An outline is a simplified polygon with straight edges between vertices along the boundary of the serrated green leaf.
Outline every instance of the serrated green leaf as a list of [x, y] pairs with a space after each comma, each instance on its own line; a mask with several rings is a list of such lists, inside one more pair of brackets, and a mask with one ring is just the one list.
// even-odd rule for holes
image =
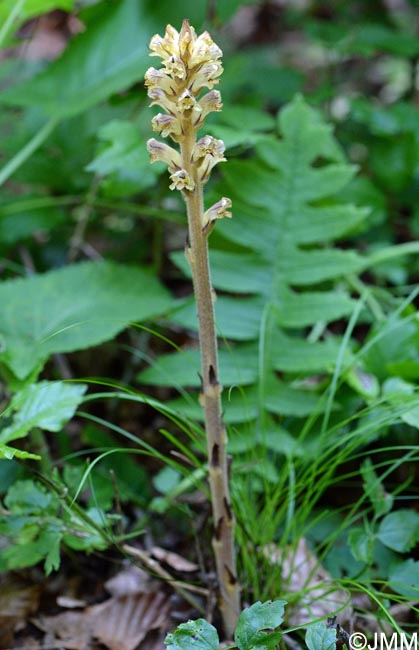
[[45, 513], [46, 509], [52, 504], [52, 498], [51, 494], [47, 493], [45, 489], [38, 484], [30, 480], [18, 480], [10, 487], [5, 500], [6, 506], [16, 514], [32, 514]]
[[309, 650], [336, 650], [336, 629], [331, 627], [327, 627], [324, 622], [319, 621], [307, 628], [305, 639], [306, 644]]
[[[49, 355], [55, 352], [68, 352], [93, 346], [110, 339], [132, 322], [151, 318], [165, 311], [171, 304], [171, 297], [148, 269], [119, 265], [109, 262], [92, 263], [87, 262], [48, 272], [42, 275], [0, 283], [0, 301], [2, 305], [2, 315], [0, 330], [5, 346], [0, 355], [0, 361], [9, 367], [18, 378], [23, 379], [41, 362], [45, 362]], [[31, 309], [28, 310], [27, 295], [31, 295]]]
[[119, 120], [113, 120], [99, 130], [99, 138], [106, 143], [105, 147], [87, 167], [88, 171], [94, 172], [101, 176], [106, 176], [113, 173], [131, 182], [134, 186], [137, 193], [155, 184], [157, 175], [155, 167], [151, 166], [145, 141], [140, 137], [136, 125], [131, 122]]
[[391, 513], [385, 516], [380, 523], [377, 537], [384, 545], [393, 550], [403, 553], [408, 551], [418, 543], [419, 539], [419, 514], [413, 510], [401, 509]]
[[15, 412], [13, 424], [0, 431], [0, 443], [7, 443], [13, 440], [24, 437], [32, 428], [37, 427], [53, 432], [60, 431], [65, 424], [72, 418], [86, 390], [87, 386], [69, 383], [44, 381], [37, 384], [30, 385], [19, 392], [14, 396], [9, 406], [10, 411]]
[[219, 639], [217, 631], [213, 626], [203, 619], [191, 621], [179, 625], [173, 633], [167, 635], [164, 642], [168, 650], [219, 650]]
[[250, 650], [254, 648], [273, 650], [279, 641], [280, 633], [276, 632], [266, 632], [263, 630], [275, 630], [282, 623], [286, 601], [278, 600], [277, 601], [257, 602], [250, 607], [243, 610], [239, 617], [234, 637], [237, 645], [240, 650]]

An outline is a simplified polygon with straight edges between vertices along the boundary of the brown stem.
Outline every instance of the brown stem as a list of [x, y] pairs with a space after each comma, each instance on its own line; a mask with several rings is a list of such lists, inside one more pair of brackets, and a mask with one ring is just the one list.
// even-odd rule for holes
[[240, 608], [240, 592], [237, 578], [234, 541], [234, 519], [230, 499], [227, 456], [227, 438], [222, 419], [221, 396], [222, 387], [219, 382], [218, 363], [218, 353], [211, 281], [208, 254], [208, 235], [203, 229], [203, 207], [202, 184], [195, 165], [190, 162], [195, 141], [195, 131], [190, 124], [184, 123], [184, 134], [180, 143], [183, 166], [195, 183], [194, 191], [184, 191], [185, 200], [187, 205], [189, 235], [187, 244], [186, 255], [191, 268], [198, 316], [201, 357], [202, 386], [201, 401], [204, 410], [210, 487], [214, 525], [213, 545], [220, 596], [220, 607], [226, 635], [232, 639]]

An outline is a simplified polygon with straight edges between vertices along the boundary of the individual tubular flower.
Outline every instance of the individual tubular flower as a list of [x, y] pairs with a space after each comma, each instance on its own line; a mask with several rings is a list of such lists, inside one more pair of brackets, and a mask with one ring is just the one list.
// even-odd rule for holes
[[211, 170], [218, 162], [222, 162], [226, 160], [224, 156], [225, 148], [224, 142], [207, 135], [200, 139], [195, 146], [192, 155], [192, 162], [198, 163], [198, 174], [201, 181], [205, 182], [208, 180]]
[[184, 190], [193, 191], [195, 188], [195, 184], [193, 180], [187, 171], [183, 169], [181, 169], [169, 175], [172, 182], [168, 189], [173, 190], [178, 190], [182, 191]]
[[178, 119], [173, 116], [160, 113], [152, 119], [152, 124], [153, 130], [161, 133], [162, 137], [166, 137], [170, 135], [172, 139], [177, 140], [176, 136], [179, 136], [182, 132], [181, 126]]
[[162, 70], [159, 70], [151, 66], [145, 73], [145, 86], [148, 88], [161, 88], [165, 93], [169, 94], [174, 95], [176, 88], [175, 83], [167, 73]]
[[180, 169], [182, 164], [180, 153], [168, 145], [153, 138], [147, 141], [147, 148], [150, 154], [150, 163], [159, 162], [165, 162], [168, 166], [169, 172], [174, 172]]
[[160, 88], [158, 87], [148, 88], [148, 96], [153, 100], [149, 106], [157, 105], [166, 110], [169, 114], [173, 114], [176, 104], [174, 104], [173, 100], [169, 98], [165, 92]]
[[202, 125], [207, 115], [212, 112], [217, 112], [221, 111], [223, 105], [221, 99], [221, 93], [217, 90], [212, 90], [201, 97], [198, 103], [201, 110], [194, 118], [194, 125], [198, 128]]
[[218, 219], [227, 218], [232, 218], [232, 213], [230, 212], [232, 205], [232, 201], [228, 198], [224, 197], [221, 199], [207, 210], [205, 211], [204, 216], [203, 231], [210, 232]]

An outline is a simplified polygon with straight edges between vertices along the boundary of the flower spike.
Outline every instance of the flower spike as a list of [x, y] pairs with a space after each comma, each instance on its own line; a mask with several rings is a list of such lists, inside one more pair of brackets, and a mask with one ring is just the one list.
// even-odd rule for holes
[[208, 473], [214, 526], [213, 545], [219, 588], [219, 604], [227, 638], [233, 638], [240, 608], [240, 589], [237, 577], [234, 541], [234, 518], [230, 497], [226, 434], [222, 419], [221, 394], [222, 388], [219, 381], [217, 343], [213, 299], [215, 294], [211, 286], [208, 250], [208, 238], [217, 221], [224, 217], [231, 218], [231, 200], [224, 197], [204, 212], [203, 190], [215, 165], [226, 160], [224, 142], [209, 135], [196, 138], [208, 114], [222, 110], [222, 99], [219, 91], [212, 88], [218, 83], [223, 70], [221, 62], [222, 52], [206, 31], [198, 35], [186, 19], [179, 32], [168, 24], [164, 37], [156, 34], [150, 42], [151, 56], [161, 57], [161, 68], [150, 67], [145, 74], [145, 86], [152, 103], [163, 110], [152, 119], [152, 127], [163, 139], [168, 137], [177, 144], [174, 148], [151, 137], [147, 143], [151, 163], [159, 161], [167, 164], [170, 177], [170, 190], [180, 190], [186, 203], [188, 218], [188, 234], [186, 256], [191, 269], [198, 316], [201, 357], [202, 392], [200, 402], [204, 409], [208, 459]]

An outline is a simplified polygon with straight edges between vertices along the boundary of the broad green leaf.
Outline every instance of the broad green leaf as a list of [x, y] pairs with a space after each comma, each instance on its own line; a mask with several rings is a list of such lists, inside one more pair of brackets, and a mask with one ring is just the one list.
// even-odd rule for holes
[[273, 650], [277, 645], [280, 637], [280, 633], [274, 632], [267, 632], [263, 630], [275, 630], [282, 623], [286, 601], [278, 600], [277, 601], [257, 602], [250, 607], [243, 610], [239, 617], [234, 637], [237, 645], [240, 650], [251, 650], [254, 648]]
[[397, 408], [399, 416], [405, 423], [415, 428], [419, 428], [419, 397], [415, 391], [415, 386], [411, 383], [396, 377], [393, 377], [386, 380], [383, 385], [383, 395], [386, 400]]
[[5, 244], [11, 244], [23, 239], [28, 238], [36, 234], [48, 232], [57, 227], [63, 225], [64, 219], [64, 213], [58, 208], [49, 206], [42, 209], [42, 197], [34, 197], [32, 198], [27, 196], [24, 200], [6, 202], [3, 200], [0, 210], [0, 243]]
[[[257, 416], [261, 407], [272, 413], [285, 416], [304, 417], [314, 412], [322, 413], [324, 409], [324, 401], [316, 393], [291, 387], [287, 383], [280, 381], [275, 377], [267, 377], [263, 393], [255, 386], [243, 388], [223, 392], [223, 401], [224, 421], [229, 424], [250, 421]], [[169, 402], [170, 407], [177, 410], [185, 416], [200, 420], [204, 417], [203, 410], [197, 400], [191, 399], [178, 398]]]
[[99, 130], [99, 138], [107, 145], [88, 166], [86, 170], [94, 172], [101, 176], [106, 176], [110, 174], [116, 174], [122, 183], [128, 184], [137, 193], [155, 184], [157, 175], [155, 167], [150, 165], [150, 161], [145, 141], [140, 137], [137, 127], [131, 122], [119, 120], [115, 120], [108, 123]]
[[[245, 297], [238, 299], [234, 299], [229, 296], [218, 296], [215, 305], [217, 332], [219, 336], [242, 341], [257, 339], [260, 328], [260, 324], [263, 308], [263, 300], [257, 296], [249, 298]], [[193, 301], [188, 301], [185, 305], [171, 314], [168, 320], [181, 326], [195, 330], [197, 330], [198, 326], [196, 307]]]
[[418, 543], [419, 539], [419, 514], [413, 510], [401, 509], [386, 515], [380, 523], [377, 537], [384, 545], [393, 550], [403, 553], [408, 551]]
[[418, 340], [418, 327], [416, 323], [410, 319], [406, 319], [399, 317], [393, 317], [382, 321], [372, 328], [367, 338], [365, 351], [362, 354], [362, 359], [365, 365], [367, 371], [371, 372], [381, 381], [385, 380], [388, 376], [388, 367], [395, 362], [399, 363], [404, 360], [411, 360], [417, 358]]
[[[200, 353], [198, 348], [160, 356], [153, 365], [140, 373], [137, 378], [140, 383], [164, 386], [183, 386], [198, 387], [202, 384], [199, 376], [200, 368]], [[257, 361], [258, 355], [256, 346], [240, 347], [236, 355], [234, 348], [228, 349], [223, 348], [219, 350], [220, 378], [221, 383], [225, 386], [250, 384], [255, 381], [257, 374]]]
[[110, 4], [87, 29], [73, 40], [62, 56], [36, 77], [4, 93], [1, 101], [21, 106], [30, 106], [35, 105], [51, 117], [61, 119], [73, 116], [102, 101], [112, 94], [125, 89], [135, 82], [140, 81], [149, 62], [148, 53], [148, 43], [155, 30], [155, 23], [150, 13], [145, 11], [144, 4], [134, 0], [126, 0]]
[[411, 600], [417, 601], [419, 597], [419, 562], [412, 559], [409, 559], [403, 562], [397, 562], [390, 567], [388, 576], [389, 578], [389, 587], [397, 593], [402, 595]]
[[350, 549], [356, 561], [366, 563], [371, 562], [373, 558], [374, 540], [371, 536], [369, 536], [363, 528], [355, 527], [349, 531], [348, 538]]
[[164, 642], [168, 650], [219, 650], [219, 639], [217, 631], [213, 626], [203, 619], [199, 619], [194, 621], [190, 621], [180, 624], [174, 632], [167, 635]]
[[305, 640], [307, 647], [311, 650], [336, 650], [336, 629], [332, 627], [327, 627], [324, 622], [319, 621], [319, 622], [309, 626], [306, 633]]
[[14, 419], [11, 425], [0, 431], [0, 443], [5, 443], [25, 436], [32, 428], [36, 427], [53, 432], [58, 432], [73, 416], [77, 407], [81, 401], [87, 386], [70, 383], [44, 381], [37, 384], [31, 384], [15, 395], [8, 408], [14, 412]]
[[[0, 301], [2, 305], [2, 317], [0, 323], [0, 336], [3, 341], [3, 350], [0, 354], [0, 362], [8, 366], [18, 378], [23, 379], [41, 362], [45, 361], [51, 353], [68, 352], [96, 345], [112, 338], [132, 321], [141, 321], [159, 315], [171, 306], [170, 296], [148, 269], [120, 265], [109, 262], [87, 262], [48, 272], [44, 274], [0, 283]], [[28, 295], [31, 299], [30, 310], [28, 310]]]

